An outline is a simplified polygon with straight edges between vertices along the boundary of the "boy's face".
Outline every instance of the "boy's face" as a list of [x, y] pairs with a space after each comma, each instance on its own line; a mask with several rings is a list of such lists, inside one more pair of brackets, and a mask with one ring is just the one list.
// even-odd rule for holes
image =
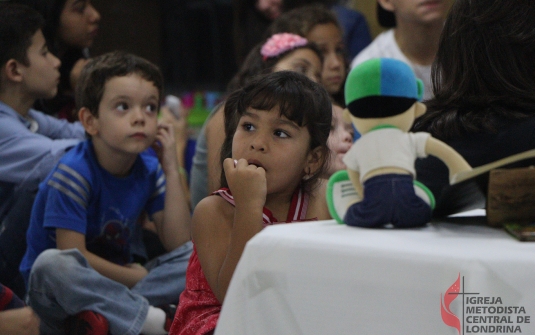
[[146, 80], [136, 74], [111, 78], [105, 85], [98, 112], [99, 116], [93, 120], [94, 124], [90, 130], [86, 129], [92, 136], [95, 147], [105, 151], [110, 154], [138, 154], [145, 150], [154, 143], [157, 131], [157, 120], [159, 96], [159, 92], [152, 82]]
[[42, 31], [38, 30], [31, 39], [31, 44], [27, 51], [28, 62], [29, 66], [19, 63], [19, 69], [23, 78], [22, 84], [27, 95], [34, 99], [38, 99], [43, 98], [47, 99], [52, 98], [56, 95], [60, 76], [59, 69], [61, 62], [53, 54], [49, 52]]
[[435, 22], [443, 22], [452, 3], [452, 0], [379, 0], [382, 6], [386, 9], [395, 13], [396, 19], [399, 23], [401, 21], [408, 22], [414, 22], [422, 24], [427, 24]]

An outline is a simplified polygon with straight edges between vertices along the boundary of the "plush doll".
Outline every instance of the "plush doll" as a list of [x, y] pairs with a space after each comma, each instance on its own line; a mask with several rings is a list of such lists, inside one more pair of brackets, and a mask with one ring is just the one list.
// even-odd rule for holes
[[400, 228], [424, 226], [431, 218], [434, 201], [432, 193], [426, 188], [414, 180], [415, 174], [414, 163], [416, 159], [425, 157], [429, 154], [441, 159], [447, 166], [451, 176], [458, 172], [471, 169], [468, 163], [451, 147], [423, 132], [413, 133], [409, 132], [415, 119], [425, 113], [427, 107], [419, 101], [423, 95], [423, 85], [406, 63], [394, 59], [384, 58], [375, 58], [360, 64], [349, 73], [345, 86], [345, 95], [347, 108], [344, 112], [344, 117], [349, 118], [361, 136], [343, 158], [348, 170], [338, 172], [332, 176], [329, 182], [327, 198], [331, 214], [338, 222], [361, 227], [382, 227], [388, 224]]

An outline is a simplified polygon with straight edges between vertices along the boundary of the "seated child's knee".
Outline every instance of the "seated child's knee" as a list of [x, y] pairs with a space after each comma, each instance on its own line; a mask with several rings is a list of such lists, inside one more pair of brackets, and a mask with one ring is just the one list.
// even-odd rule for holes
[[73, 252], [79, 253], [79, 251], [75, 249], [64, 250], [54, 249], [47, 249], [38, 256], [33, 265], [31, 270], [32, 276], [39, 276], [45, 274], [48, 276], [55, 273], [60, 274], [65, 274], [66, 270], [69, 266], [69, 264], [77, 260], [72, 256], [74, 256]]

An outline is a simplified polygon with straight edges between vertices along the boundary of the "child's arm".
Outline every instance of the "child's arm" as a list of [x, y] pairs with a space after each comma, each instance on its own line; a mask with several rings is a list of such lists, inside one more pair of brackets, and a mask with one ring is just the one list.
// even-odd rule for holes
[[40, 319], [34, 312], [30, 306], [22, 308], [0, 311], [0, 335], [38, 335], [39, 331]]
[[160, 124], [158, 130], [157, 139], [160, 145], [153, 146], [157, 154], [166, 177], [166, 186], [165, 203], [163, 211], [154, 213], [153, 217], [159, 237], [164, 247], [169, 251], [173, 250], [190, 240], [190, 215], [189, 204], [184, 191], [181, 185], [176, 154], [176, 148], [173, 129], [169, 124]]
[[[31, 132], [20, 124], [7, 118], [0, 118], [0, 161], [0, 173], [3, 181], [20, 185], [20, 188], [25, 189], [36, 190], [40, 182], [44, 179], [64, 153], [68, 149], [78, 144], [83, 133], [83, 127], [78, 124], [80, 131], [80, 137], [68, 139], [54, 139], [38, 134]], [[66, 121], [64, 120], [63, 128], [68, 128]]]
[[226, 159], [223, 165], [229, 186], [235, 201], [234, 208], [219, 197], [207, 197], [198, 204], [193, 217], [193, 237], [203, 271], [213, 292], [220, 302], [224, 300], [230, 281], [247, 242], [263, 228], [262, 221], [263, 209], [266, 199], [267, 188], [266, 183], [265, 170], [252, 165], [248, 165], [247, 161], [240, 159], [235, 167], [232, 159]]
[[225, 139], [224, 118], [224, 104], [222, 104], [218, 110], [212, 115], [208, 121], [205, 131], [207, 151], [207, 164], [208, 178], [207, 185], [208, 195], [219, 188], [221, 176], [221, 167], [220, 160], [221, 146]]
[[179, 108], [179, 117], [177, 118], [168, 107], [164, 106], [161, 109], [161, 116], [162, 114], [161, 122], [171, 124], [173, 126], [176, 144], [176, 154], [178, 165], [180, 181], [188, 203], [190, 203], [190, 195], [187, 175], [185, 168], [185, 155], [187, 147], [188, 137], [188, 129], [187, 118], [190, 112], [183, 108]]
[[426, 143], [425, 151], [428, 154], [435, 156], [444, 162], [447, 166], [449, 170], [450, 181], [453, 176], [461, 171], [465, 171], [473, 169], [470, 166], [463, 157], [452, 148], [443, 142], [439, 140], [432, 137], [429, 137]]
[[109, 261], [90, 252], [86, 248], [85, 235], [72, 230], [57, 228], [56, 231], [56, 243], [58, 249], [63, 250], [75, 248], [79, 250], [93, 268], [102, 275], [108, 278], [116, 281], [130, 288], [148, 274], [147, 270], [141, 266], [136, 266], [135, 264], [124, 266], [118, 265]]

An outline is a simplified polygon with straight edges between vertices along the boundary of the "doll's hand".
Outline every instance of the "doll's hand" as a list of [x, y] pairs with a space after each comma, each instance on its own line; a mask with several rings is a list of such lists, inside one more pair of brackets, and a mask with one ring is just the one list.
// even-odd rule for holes
[[178, 166], [176, 152], [176, 147], [173, 128], [170, 124], [164, 123], [158, 124], [158, 131], [156, 137], [156, 142], [151, 146], [155, 151], [157, 155], [163, 170], [166, 175], [171, 172], [175, 172], [178, 171]]
[[266, 172], [265, 172], [264, 168], [253, 165], [249, 165], [245, 159], [241, 159], [236, 162], [230, 158], [224, 160], [223, 166], [228, 185], [235, 200], [236, 207], [243, 205], [246, 206], [259, 206], [263, 207], [265, 205], [267, 190]]

